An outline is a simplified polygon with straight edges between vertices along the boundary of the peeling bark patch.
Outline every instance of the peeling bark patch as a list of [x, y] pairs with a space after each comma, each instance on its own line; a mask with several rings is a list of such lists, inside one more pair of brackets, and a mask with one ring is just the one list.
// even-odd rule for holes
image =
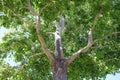
[[56, 41], [56, 45], [58, 54], [58, 57], [61, 52], [60, 47], [60, 42], [58, 38]]
[[56, 57], [61, 58], [63, 58], [63, 54], [61, 42], [61, 37], [59, 32], [57, 30], [55, 33], [55, 53]]

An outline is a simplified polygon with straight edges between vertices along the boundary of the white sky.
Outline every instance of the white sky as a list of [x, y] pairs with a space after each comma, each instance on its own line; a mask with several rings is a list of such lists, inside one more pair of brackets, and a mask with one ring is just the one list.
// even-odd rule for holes
[[8, 32], [5, 28], [1, 27], [0, 28], [0, 40], [1, 42], [1, 38], [2, 38], [4, 34]]
[[[106, 78], [106, 80], [120, 80], [120, 74], [114, 74], [116, 75], [108, 74]], [[2, 27], [0, 27], [0, 43], [2, 40], [1, 39], [4, 35], [4, 34], [9, 32], [10, 31]], [[7, 57], [9, 58], [6, 59], [4, 60], [12, 66], [15, 66], [21, 63], [15, 63], [12, 58]]]
[[[17, 63], [15, 63], [13, 59], [14, 59], [13, 56], [7, 56], [6, 60], [5, 58], [4, 61], [12, 66], [16, 66], [20, 64], [19, 62]], [[0, 44], [2, 42], [2, 38], [5, 34], [10, 32], [11, 31], [2, 27], [0, 27]]]

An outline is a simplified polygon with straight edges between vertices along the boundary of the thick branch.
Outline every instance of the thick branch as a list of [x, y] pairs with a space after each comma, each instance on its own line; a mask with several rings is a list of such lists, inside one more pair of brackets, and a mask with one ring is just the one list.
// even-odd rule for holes
[[63, 29], [64, 29], [64, 25], [65, 21], [63, 16], [62, 15], [57, 17], [61, 18], [60, 19], [60, 23], [56, 22], [57, 21], [54, 22], [56, 27], [56, 32], [57, 30], [60, 34], [60, 37]]
[[61, 39], [61, 34], [64, 27], [64, 17], [62, 16], [60, 16], [60, 20], [61, 18], [60, 23], [59, 25], [57, 22], [55, 23], [56, 27], [56, 32], [54, 33], [55, 35], [55, 54], [58, 59], [59, 57], [59, 59], [64, 57], [62, 48]]
[[87, 46], [86, 46], [75, 53], [69, 58], [68, 57], [68, 61], [67, 61], [69, 65], [73, 60], [74, 60], [81, 54], [87, 51], [92, 47], [93, 41], [92, 35], [92, 31], [91, 28], [88, 34], [88, 38], [89, 37]]
[[38, 14], [37, 15], [37, 11], [36, 13], [35, 11], [32, 7], [30, 3], [30, 0], [28, 0], [29, 8], [31, 12], [32, 12], [35, 17], [36, 15], [36, 22], [37, 20], [35, 28], [38, 36], [39, 41], [41, 44], [43, 50], [50, 61], [51, 62], [55, 59], [53, 57], [47, 48], [44, 40], [40, 32], [40, 18]]
[[[89, 32], [89, 38], [87, 46], [81, 49], [75, 53], [69, 58], [68, 57], [68, 61], [67, 61], [69, 65], [73, 60], [74, 60], [81, 54], [89, 50], [92, 46], [94, 44], [99, 41], [100, 41], [109, 36], [115, 35], [116, 34], [120, 34], [120, 32], [114, 32], [110, 34], [109, 34], [106, 36], [102, 38], [94, 40], [94, 43], [92, 40], [92, 34], [93, 33]], [[105, 45], [104, 47], [106, 47]], [[92, 31], [92, 30], [91, 29], [91, 31]]]
[[95, 17], [95, 20], [94, 18], [93, 24], [88, 34], [88, 38], [89, 37], [87, 46], [86, 46], [83, 48], [79, 50], [75, 53], [69, 58], [68, 59], [68, 64], [69, 64], [73, 61], [81, 54], [87, 51], [92, 47], [93, 43], [92, 32], [96, 24], [98, 18], [103, 9], [102, 7]]

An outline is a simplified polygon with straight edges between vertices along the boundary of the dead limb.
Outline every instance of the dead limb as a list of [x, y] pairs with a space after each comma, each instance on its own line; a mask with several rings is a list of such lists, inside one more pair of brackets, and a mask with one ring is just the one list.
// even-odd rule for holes
[[60, 23], [56, 22], [55, 21], [56, 31], [54, 34], [55, 36], [55, 56], [59, 59], [63, 58], [64, 56], [62, 48], [61, 37], [62, 31], [64, 27], [64, 17], [63, 16], [59, 16], [60, 18]]

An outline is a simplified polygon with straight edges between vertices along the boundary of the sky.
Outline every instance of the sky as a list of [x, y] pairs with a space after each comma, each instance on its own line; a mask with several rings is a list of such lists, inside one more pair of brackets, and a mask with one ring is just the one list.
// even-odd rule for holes
[[4, 35], [4, 34], [8, 32], [5, 28], [1, 27], [0, 28], [0, 41], [1, 39]]
[[[105, 80], [120, 80], [120, 72], [118, 75], [118, 73], [114, 75], [112, 74], [108, 74]], [[13, 56], [10, 57], [12, 58], [8, 57], [5, 59], [6, 63], [10, 64], [11, 66], [15, 66], [21, 64], [19, 63], [15, 63], [13, 60]], [[2, 27], [0, 27], [0, 42], [3, 40], [1, 39], [4, 35], [5, 34], [10, 32], [10, 30], [8, 30]]]

